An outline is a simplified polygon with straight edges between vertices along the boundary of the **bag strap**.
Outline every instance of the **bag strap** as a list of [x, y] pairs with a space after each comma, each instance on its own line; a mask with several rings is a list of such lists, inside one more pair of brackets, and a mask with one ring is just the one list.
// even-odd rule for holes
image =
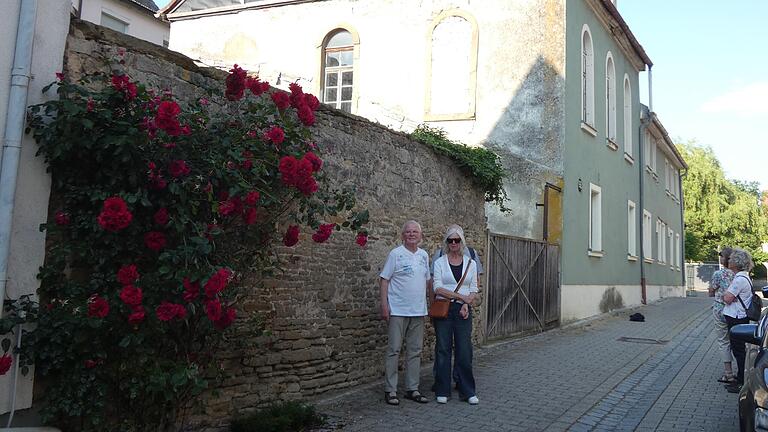
[[[753, 286], [751, 280], [748, 278], [742, 275], [740, 275], [736, 277], [741, 277], [747, 280], [750, 286], [750, 297], [755, 294], [752, 291]], [[736, 299], [737, 298], [746, 312], [747, 308], [744, 303], [742, 299], [741, 301], [740, 295], [736, 295]]]
[[465, 279], [469, 271], [471, 264], [474, 262], [471, 258], [468, 263], [467, 267], [464, 273], [453, 292], [455, 293], [459, 290]]

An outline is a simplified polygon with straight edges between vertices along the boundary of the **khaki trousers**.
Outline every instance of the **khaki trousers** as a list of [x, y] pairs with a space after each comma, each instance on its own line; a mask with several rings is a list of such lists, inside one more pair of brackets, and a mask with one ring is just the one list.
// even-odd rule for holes
[[420, 373], [421, 354], [423, 345], [424, 327], [424, 316], [410, 317], [390, 316], [388, 323], [388, 344], [385, 354], [385, 379], [384, 392], [396, 392], [398, 383], [398, 365], [401, 346], [405, 341], [405, 391], [418, 390]]

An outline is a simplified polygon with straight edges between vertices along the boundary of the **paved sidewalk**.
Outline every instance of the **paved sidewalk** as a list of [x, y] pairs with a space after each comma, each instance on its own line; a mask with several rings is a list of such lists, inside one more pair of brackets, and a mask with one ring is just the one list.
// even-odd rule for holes
[[[455, 396], [445, 406], [432, 402], [423, 406], [402, 398], [399, 407], [385, 405], [380, 383], [317, 404], [319, 411], [329, 414], [331, 422], [344, 431], [563, 431], [738, 431], [736, 395], [727, 393], [716, 380], [722, 372], [709, 308], [711, 301], [708, 297], [671, 298], [636, 310], [647, 316], [644, 323], [628, 322], [630, 311], [577, 326], [556, 330], [521, 340], [503, 343], [476, 351], [474, 367], [480, 405], [472, 407]], [[430, 364], [423, 371], [421, 389], [426, 392], [432, 384]]]

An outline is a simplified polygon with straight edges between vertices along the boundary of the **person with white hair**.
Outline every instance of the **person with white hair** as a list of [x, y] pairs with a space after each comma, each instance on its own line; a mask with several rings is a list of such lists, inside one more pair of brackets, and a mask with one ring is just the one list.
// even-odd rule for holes
[[[746, 315], [746, 308], [750, 307], [752, 300], [752, 285], [749, 272], [754, 266], [750, 253], [740, 248], [734, 248], [730, 255], [728, 266], [735, 274], [732, 282], [723, 296], [723, 300], [726, 305], [723, 311], [729, 331], [735, 325], [749, 323], [749, 319]], [[743, 382], [746, 351], [745, 342], [734, 338], [730, 336], [731, 349], [736, 360], [738, 369], [735, 383], [726, 384], [727, 392], [738, 393]]]
[[385, 379], [384, 384], [385, 402], [390, 405], [399, 405], [400, 401], [397, 397], [398, 373], [398, 364], [401, 348], [404, 341], [406, 346], [405, 361], [405, 398], [424, 404], [429, 401], [419, 390], [420, 366], [424, 332], [424, 318], [427, 314], [427, 298], [430, 294], [431, 280], [429, 265], [429, 257], [426, 251], [418, 247], [422, 240], [422, 228], [418, 222], [411, 220], [404, 224], [401, 235], [403, 244], [390, 252], [380, 275], [381, 317], [388, 322], [388, 343], [385, 355]]
[[434, 263], [433, 286], [435, 297], [450, 300], [448, 316], [444, 318], [432, 318], [436, 336], [436, 366], [435, 389], [437, 403], [447, 403], [451, 390], [452, 353], [454, 353], [453, 368], [456, 372], [459, 398], [473, 405], [479, 404], [479, 400], [476, 394], [475, 382], [472, 370], [472, 313], [471, 308], [478, 290], [478, 269], [476, 261], [466, 256], [464, 250], [466, 242], [463, 230], [459, 225], [450, 226], [444, 236], [444, 242], [447, 252]]

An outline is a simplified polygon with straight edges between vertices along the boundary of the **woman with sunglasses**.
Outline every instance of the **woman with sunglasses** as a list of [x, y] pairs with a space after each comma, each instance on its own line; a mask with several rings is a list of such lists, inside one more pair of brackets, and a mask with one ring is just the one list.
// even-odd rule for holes
[[471, 341], [472, 327], [472, 317], [471, 306], [478, 291], [477, 274], [477, 265], [474, 260], [464, 255], [465, 240], [463, 229], [457, 225], [452, 225], [446, 232], [444, 239], [446, 253], [434, 263], [433, 289], [437, 298], [449, 299], [451, 302], [447, 318], [433, 318], [436, 337], [436, 371], [435, 384], [436, 402], [446, 404], [451, 393], [452, 355], [453, 354], [453, 367], [456, 371], [459, 398], [473, 405], [480, 403], [475, 391], [475, 382], [472, 370], [472, 345]]

